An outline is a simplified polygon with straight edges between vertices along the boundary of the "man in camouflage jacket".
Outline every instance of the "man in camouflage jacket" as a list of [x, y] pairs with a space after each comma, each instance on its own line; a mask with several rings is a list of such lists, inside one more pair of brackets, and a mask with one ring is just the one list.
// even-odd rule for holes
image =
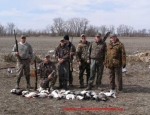
[[95, 73], [97, 77], [96, 80], [96, 86], [99, 90], [101, 83], [102, 77], [104, 65], [103, 65], [105, 57], [106, 48], [106, 44], [102, 39], [101, 34], [97, 34], [95, 37], [95, 41], [90, 43], [90, 45], [88, 51], [88, 62], [91, 63], [90, 66], [90, 78], [89, 78], [87, 90], [88, 90], [92, 89], [92, 87], [95, 77]]
[[60, 42], [59, 46], [57, 47], [55, 51], [55, 55], [58, 61], [58, 71], [59, 75], [58, 73], [59, 77], [59, 88], [62, 88], [66, 90], [68, 89], [67, 84], [67, 82], [69, 78], [69, 58], [70, 60], [69, 53], [69, 49], [65, 44], [65, 43], [64, 39], [61, 39]]
[[114, 92], [115, 90], [115, 78], [116, 80], [117, 91], [121, 91], [122, 89], [122, 67], [125, 68], [126, 66], [126, 54], [125, 49], [123, 43], [120, 42], [116, 35], [117, 34], [111, 34], [110, 37], [110, 42], [107, 47], [107, 52], [105, 58], [105, 66], [109, 69], [110, 77], [109, 76], [110, 80], [110, 86], [111, 90], [109, 91]]
[[[37, 69], [39, 70], [37, 71], [40, 76], [40, 87], [42, 87], [44, 89], [50, 88], [53, 89], [56, 81], [57, 79], [56, 71], [56, 67], [54, 63], [50, 61], [50, 57], [47, 53], [47, 55], [45, 55], [44, 61], [40, 63]], [[49, 88], [49, 83], [51, 80], [51, 84]]]
[[83, 76], [85, 69], [87, 74], [86, 77], [86, 82], [88, 86], [88, 80], [90, 76], [90, 65], [91, 64], [87, 63], [88, 55], [87, 55], [89, 44], [90, 46], [90, 41], [89, 43], [86, 39], [86, 37], [83, 33], [81, 36], [82, 37], [81, 40], [77, 46], [76, 53], [77, 63], [78, 61], [79, 67], [79, 74], [80, 88], [84, 88], [84, 81]]

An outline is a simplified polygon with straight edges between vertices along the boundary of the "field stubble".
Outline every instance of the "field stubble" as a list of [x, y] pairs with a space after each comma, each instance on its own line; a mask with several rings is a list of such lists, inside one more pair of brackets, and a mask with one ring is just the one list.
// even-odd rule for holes
[[[148, 115], [150, 111], [150, 95], [149, 97], [150, 91], [150, 70], [148, 67], [149, 63], [137, 62], [127, 62], [127, 74], [123, 74], [124, 92], [119, 94], [116, 99], [111, 98], [106, 102], [101, 102], [103, 101], [97, 102], [93, 101], [63, 100], [47, 99], [49, 98], [43, 99], [36, 98], [30, 99], [19, 96], [13, 95], [10, 92], [11, 89], [14, 88], [16, 79], [15, 75], [12, 74], [10, 75], [6, 73], [6, 70], [0, 70], [1, 75], [0, 90], [1, 94], [0, 99], [0, 104], [1, 102], [0, 109], [1, 115], [22, 115], [26, 114], [31, 115], [52, 115], [56, 114], [67, 115], [89, 115], [87, 114], [94, 115], [101, 114], [108, 115], [112, 114], [113, 115], [117, 115], [115, 114], [122, 115]], [[46, 54], [50, 50], [54, 50], [57, 45], [59, 44], [59, 40], [61, 37], [56, 38], [56, 37], [51, 38], [47, 37], [28, 37], [27, 40], [32, 46], [34, 51], [37, 55], [42, 55]], [[150, 49], [150, 38], [119, 38], [124, 44], [126, 49], [127, 55], [131, 54], [136, 51], [142, 52], [146, 51]], [[1, 37], [0, 40], [0, 55], [11, 53], [12, 48], [15, 42], [13, 38], [5, 38]], [[82, 107], [89, 108], [104, 108], [108, 107], [117, 108], [121, 108], [125, 109], [121, 111], [107, 111], [103, 110], [99, 111], [94, 110], [84, 111], [83, 110], [77, 111], [69, 111], [63, 110], [64, 106], [66, 108], [84, 108]], [[104, 90], [108, 92], [109, 86], [109, 80], [108, 71], [105, 67], [102, 81]], [[72, 90], [83, 90], [78, 88], [79, 84], [78, 75], [75, 71], [74, 74], [74, 82], [75, 88]], [[81, 38], [73, 38], [73, 42], [76, 46], [80, 39]], [[21, 87], [25, 87], [26, 84], [23, 76], [21, 82]], [[31, 77], [32, 86], [34, 86], [34, 77]], [[0, 65], [6, 65], [6, 62], [0, 61]], [[88, 41], [92, 41], [95, 39], [86, 37]], [[56, 85], [58, 87], [58, 79]], [[95, 90], [97, 93], [101, 91]], [[108, 43], [109, 37], [106, 42]], [[19, 37], [18, 40], [19, 42]]]

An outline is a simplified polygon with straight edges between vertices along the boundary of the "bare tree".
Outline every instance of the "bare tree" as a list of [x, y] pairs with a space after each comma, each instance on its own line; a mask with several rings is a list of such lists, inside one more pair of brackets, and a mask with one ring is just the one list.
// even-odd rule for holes
[[6, 30], [4, 26], [0, 24], [0, 34], [1, 36], [5, 36], [6, 34]]
[[21, 36], [23, 34], [22, 30], [21, 30], [17, 28], [15, 29], [16, 31], [17, 36]]
[[56, 36], [57, 31], [56, 33], [55, 30], [54, 26], [52, 26], [50, 27], [51, 31], [51, 35], [53, 36]]
[[99, 27], [98, 27], [91, 25], [87, 28], [86, 35], [89, 36], [94, 37], [99, 31]]
[[68, 19], [70, 20], [66, 21], [66, 29], [65, 29], [67, 33], [68, 33], [75, 36], [80, 36], [82, 32], [83, 33], [86, 33], [87, 27], [87, 26], [89, 22], [86, 18], [71, 18], [73, 19]]
[[105, 25], [101, 25], [103, 26], [99, 27], [99, 31], [102, 35], [103, 37], [105, 34], [108, 30], [108, 29]]
[[58, 35], [61, 36], [63, 35], [65, 26], [65, 21], [61, 18], [60, 17], [58, 18], [53, 19], [54, 23], [53, 26]]
[[45, 30], [47, 35], [49, 36], [51, 33], [51, 25], [46, 26], [46, 29]]
[[8, 23], [6, 28], [7, 30], [7, 34], [11, 36], [13, 35], [13, 32], [15, 28], [15, 24], [13, 23]]
[[109, 32], [114, 33], [115, 33], [115, 29], [114, 25], [110, 25], [108, 29]]
[[117, 32], [119, 36], [124, 36], [129, 37], [134, 35], [136, 31], [134, 31], [133, 27], [125, 25], [121, 24], [123, 25], [119, 25], [118, 29], [117, 27]]
[[64, 34], [68, 34], [71, 36], [79, 36], [83, 33], [87, 35], [88, 36], [95, 36], [96, 33], [101, 33], [103, 37], [105, 35], [107, 31], [111, 31], [109, 32], [114, 33], [116, 32], [119, 35], [117, 36], [128, 37], [133, 37], [131, 36], [139, 37], [143, 37], [150, 36], [150, 28], [149, 30], [143, 29], [135, 30], [133, 27], [122, 24], [117, 27], [115, 31], [115, 25], [108, 25], [110, 26], [103, 25], [99, 26], [89, 25], [89, 23], [88, 19], [84, 18], [73, 18], [69, 19], [66, 21], [65, 22], [62, 18], [58, 17], [59, 18], [54, 18], [53, 21], [54, 21], [52, 25], [50, 25], [46, 26], [46, 28], [42, 30], [38, 29], [34, 30], [32, 29], [24, 30], [20, 30], [18, 27], [17, 29], [14, 23], [7, 23], [6, 27], [0, 24], [0, 36], [12, 36], [13, 34], [14, 28], [16, 31], [18, 36], [19, 35], [24, 34], [30, 36], [41, 36], [39, 35], [46, 36], [63, 36]]
[[142, 37], [146, 37], [147, 36], [146, 29], [142, 29], [141, 31], [141, 35]]

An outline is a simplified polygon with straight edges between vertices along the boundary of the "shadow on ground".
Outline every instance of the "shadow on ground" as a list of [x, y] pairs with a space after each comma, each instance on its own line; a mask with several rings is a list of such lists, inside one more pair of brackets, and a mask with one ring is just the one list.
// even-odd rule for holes
[[146, 87], [143, 87], [139, 85], [125, 85], [124, 92], [125, 93], [150, 93], [150, 88]]

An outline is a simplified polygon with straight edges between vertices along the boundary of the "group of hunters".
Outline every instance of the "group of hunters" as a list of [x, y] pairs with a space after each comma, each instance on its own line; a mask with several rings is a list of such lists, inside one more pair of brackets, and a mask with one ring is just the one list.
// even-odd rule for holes
[[[104, 66], [109, 70], [110, 92], [119, 91], [117, 92], [122, 91], [123, 87], [122, 86], [122, 68], [126, 68], [126, 56], [125, 49], [123, 43], [121, 43], [116, 34], [111, 34], [109, 35], [110, 39], [110, 41], [107, 45], [101, 34], [96, 34], [95, 37], [95, 41], [90, 42], [86, 40], [86, 35], [82, 33], [81, 38], [76, 48], [69, 40], [69, 36], [65, 35], [61, 40], [60, 38], [60, 44], [56, 47], [55, 52], [55, 58], [57, 59], [58, 63], [58, 72], [59, 84], [58, 89], [63, 89], [68, 90], [68, 84], [70, 86], [69, 87], [73, 87], [73, 76], [72, 74], [73, 70], [72, 65], [71, 65], [75, 56], [78, 64], [79, 70], [79, 80], [80, 88], [86, 88], [86, 90], [90, 90], [92, 89], [94, 85], [93, 86], [96, 76], [96, 88], [100, 90], [102, 83], [102, 78], [104, 67]], [[13, 55], [17, 56], [17, 64], [16, 68], [17, 74], [17, 79], [15, 88], [19, 88], [20, 80], [23, 75], [25, 76], [27, 84], [27, 89], [31, 89], [30, 80], [30, 64], [34, 64], [34, 59], [32, 47], [29, 43], [26, 42], [26, 36], [22, 35], [20, 41], [17, 46], [16, 44], [15, 44], [12, 50]], [[40, 77], [39, 84], [43, 89], [45, 89], [49, 88], [54, 89], [54, 86], [57, 79], [57, 72], [56, 65], [51, 60], [51, 59], [50, 55], [46, 54], [44, 58], [43, 62], [40, 63], [37, 68], [37, 72]], [[83, 76], [85, 72], [86, 69], [86, 81], [84, 84], [84, 78]]]

